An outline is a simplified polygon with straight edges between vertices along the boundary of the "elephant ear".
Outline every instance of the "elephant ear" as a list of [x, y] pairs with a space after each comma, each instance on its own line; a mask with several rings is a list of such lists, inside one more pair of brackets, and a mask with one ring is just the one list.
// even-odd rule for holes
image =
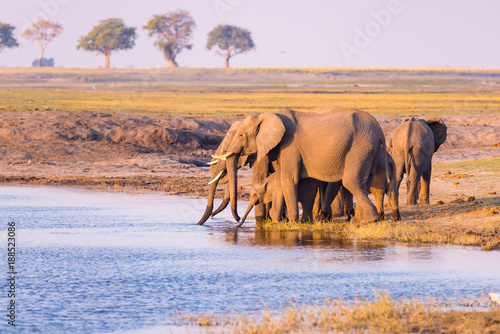
[[256, 162], [260, 161], [263, 158], [268, 154], [270, 150], [277, 146], [282, 139], [286, 129], [282, 121], [276, 114], [272, 113], [264, 113], [259, 116], [259, 124], [257, 128], [256, 136], [257, 154], [257, 158]]
[[432, 131], [434, 136], [434, 142], [435, 146], [434, 148], [434, 152], [436, 152], [440, 146], [440, 145], [444, 143], [447, 137], [447, 127], [443, 121], [438, 117], [434, 116], [427, 118], [425, 121]]

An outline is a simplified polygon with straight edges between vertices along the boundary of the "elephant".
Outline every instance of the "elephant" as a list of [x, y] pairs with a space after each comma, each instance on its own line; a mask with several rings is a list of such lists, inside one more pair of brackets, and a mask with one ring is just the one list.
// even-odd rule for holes
[[417, 192], [420, 205], [429, 204], [429, 197], [432, 163], [432, 156], [445, 141], [447, 137], [447, 127], [441, 119], [433, 115], [425, 120], [412, 118], [401, 123], [394, 131], [392, 138], [392, 153], [396, 166], [396, 181], [398, 190], [405, 173], [407, 174], [407, 205], [417, 205]]
[[[286, 110], [247, 116], [244, 120], [230, 144], [226, 154], [213, 156], [217, 159], [226, 161], [229, 178], [237, 182], [236, 164], [240, 156], [257, 154], [256, 163], [274, 151], [276, 155], [276, 178], [280, 181], [281, 192], [273, 193], [273, 205], [271, 209], [271, 218], [275, 221], [279, 219], [279, 211], [284, 200], [286, 207], [286, 215], [290, 222], [298, 221], [298, 210], [297, 187], [300, 179], [311, 178], [326, 182], [337, 182], [342, 180], [343, 184], [356, 198], [360, 209], [358, 215], [360, 220], [374, 221], [380, 218], [375, 207], [368, 197], [366, 188], [373, 177], [379, 155], [386, 150], [385, 138], [379, 123], [369, 114], [360, 110], [348, 108], [330, 107], [330, 109], [321, 113]], [[235, 197], [236, 187], [230, 186], [231, 197]], [[235, 170], [230, 175], [229, 170]]]
[[[237, 227], [241, 227], [245, 221], [248, 214], [255, 205], [262, 203], [268, 208], [272, 207], [272, 203], [274, 192], [280, 192], [281, 188], [276, 177], [276, 173], [272, 173], [271, 175], [253, 185], [248, 206], [241, 221]], [[302, 222], [313, 221], [313, 209], [315, 196], [317, 192], [319, 184], [319, 181], [309, 178], [301, 179], [298, 184], [298, 199], [302, 206], [303, 211], [301, 219]], [[282, 216], [285, 209], [283, 206], [280, 210], [280, 217]]]
[[[382, 154], [378, 160], [376, 170], [371, 184], [368, 191], [375, 196], [377, 210], [381, 219], [385, 219], [384, 206], [384, 195], [387, 194], [392, 211], [392, 220], [397, 221], [401, 220], [399, 209], [399, 193], [396, 180], [396, 168], [395, 163], [391, 155], [387, 152], [387, 161], [388, 177], [386, 177], [386, 166]], [[348, 221], [354, 213], [352, 195], [349, 191], [342, 187], [335, 198], [331, 206], [331, 216], [335, 217], [339, 217], [346, 213]], [[322, 213], [322, 216], [326, 215], [328, 213]]]
[[[217, 181], [209, 183], [210, 187], [209, 189], [207, 206], [204, 214], [198, 223], [198, 225], [202, 225], [208, 218], [220, 212], [228, 205], [230, 196], [229, 187], [230, 186], [227, 175], [227, 169], [224, 161], [215, 163], [210, 162], [210, 172], [212, 179], [217, 179]], [[236, 121], [230, 127], [221, 143], [214, 154], [220, 154], [225, 153], [229, 144], [233, 138], [242, 122], [240, 121]], [[214, 211], [212, 211], [216, 188], [219, 183], [226, 184], [224, 198], [220, 206]], [[232, 213], [235, 220], [239, 221], [240, 219], [238, 214], [236, 205], [232, 207]], [[246, 163], [246, 157], [243, 159], [239, 159], [237, 166], [240, 168]]]
[[[235, 191], [231, 192], [229, 188], [237, 186], [230, 181], [234, 179], [227, 177], [232, 173], [236, 173], [233, 167], [228, 170], [225, 159], [220, 160], [216, 159], [209, 162], [212, 181], [208, 184], [210, 185], [206, 209], [201, 219], [197, 224], [202, 226], [210, 216], [214, 216], [226, 208], [229, 203], [231, 203], [231, 209], [233, 216], [236, 221], [240, 220], [237, 209], [236, 197], [231, 198], [231, 193], [235, 195]], [[255, 155], [241, 156], [234, 167], [238, 169], [247, 164], [253, 167], [254, 175], [252, 179], [252, 184], [268, 175], [268, 164], [265, 158], [259, 164], [254, 163]], [[241, 121], [235, 121], [227, 131], [226, 135], [217, 149], [214, 155], [220, 155], [226, 153], [228, 145], [231, 142], [242, 123]], [[218, 208], [212, 212], [216, 188], [219, 183], [225, 185], [225, 192], [223, 200]], [[259, 220], [265, 218], [265, 210], [263, 205], [256, 205], [256, 218]]]

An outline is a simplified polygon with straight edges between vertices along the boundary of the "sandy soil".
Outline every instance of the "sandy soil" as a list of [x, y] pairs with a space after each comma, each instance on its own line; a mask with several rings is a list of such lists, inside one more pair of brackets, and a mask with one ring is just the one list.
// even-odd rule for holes
[[[190, 118], [153, 116], [149, 117], [112, 114], [97, 114], [89, 112], [41, 111], [26, 112], [0, 112], [0, 182], [9, 183], [16, 182], [36, 184], [55, 184], [125, 190], [144, 189], [159, 190], [174, 194], [187, 194], [197, 196], [205, 196], [208, 189], [207, 183], [210, 179], [208, 168], [204, 167], [235, 118]], [[448, 127], [448, 138], [434, 157], [434, 163], [468, 160], [500, 156], [500, 115], [486, 115], [442, 116]], [[446, 204], [459, 199], [496, 197], [500, 192], [500, 173], [478, 174], [473, 172], [457, 175], [452, 171], [443, 172], [438, 169], [433, 174], [431, 186], [431, 203], [442, 202]], [[391, 133], [404, 118], [394, 117], [377, 117], [390, 142]], [[241, 172], [240, 186], [242, 198], [246, 197], [250, 188], [251, 170], [245, 169]], [[433, 210], [413, 214], [410, 209], [409, 216], [433, 217]], [[404, 207], [406, 191], [404, 183], [401, 192], [401, 206]]]

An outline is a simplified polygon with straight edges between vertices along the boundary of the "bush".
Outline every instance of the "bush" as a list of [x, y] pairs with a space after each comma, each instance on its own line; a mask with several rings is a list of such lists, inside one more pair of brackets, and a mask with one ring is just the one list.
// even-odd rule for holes
[[[42, 58], [41, 66], [44, 67], [54, 67], [54, 59], [52, 58], [48, 59], [44, 58]], [[38, 66], [38, 59], [35, 59], [32, 63], [33, 68]]]

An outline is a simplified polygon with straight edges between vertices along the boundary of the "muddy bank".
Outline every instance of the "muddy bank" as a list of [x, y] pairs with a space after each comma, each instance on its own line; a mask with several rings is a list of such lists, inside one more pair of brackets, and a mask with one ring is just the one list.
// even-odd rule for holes
[[[139, 188], [164, 191], [175, 194], [205, 195], [210, 177], [208, 169], [204, 167], [235, 118], [205, 118], [150, 116], [134, 116], [113, 114], [98, 114], [89, 112], [43, 111], [26, 112], [0, 112], [0, 182], [15, 182], [37, 184], [57, 184], [74, 186]], [[448, 127], [448, 139], [435, 155], [434, 162], [457, 161], [491, 157], [500, 155], [500, 115], [495, 115], [442, 116]], [[389, 144], [391, 134], [397, 125], [406, 118], [396, 117], [377, 117], [387, 136]], [[244, 169], [240, 183], [241, 193], [244, 198], [250, 188], [250, 170]]]

